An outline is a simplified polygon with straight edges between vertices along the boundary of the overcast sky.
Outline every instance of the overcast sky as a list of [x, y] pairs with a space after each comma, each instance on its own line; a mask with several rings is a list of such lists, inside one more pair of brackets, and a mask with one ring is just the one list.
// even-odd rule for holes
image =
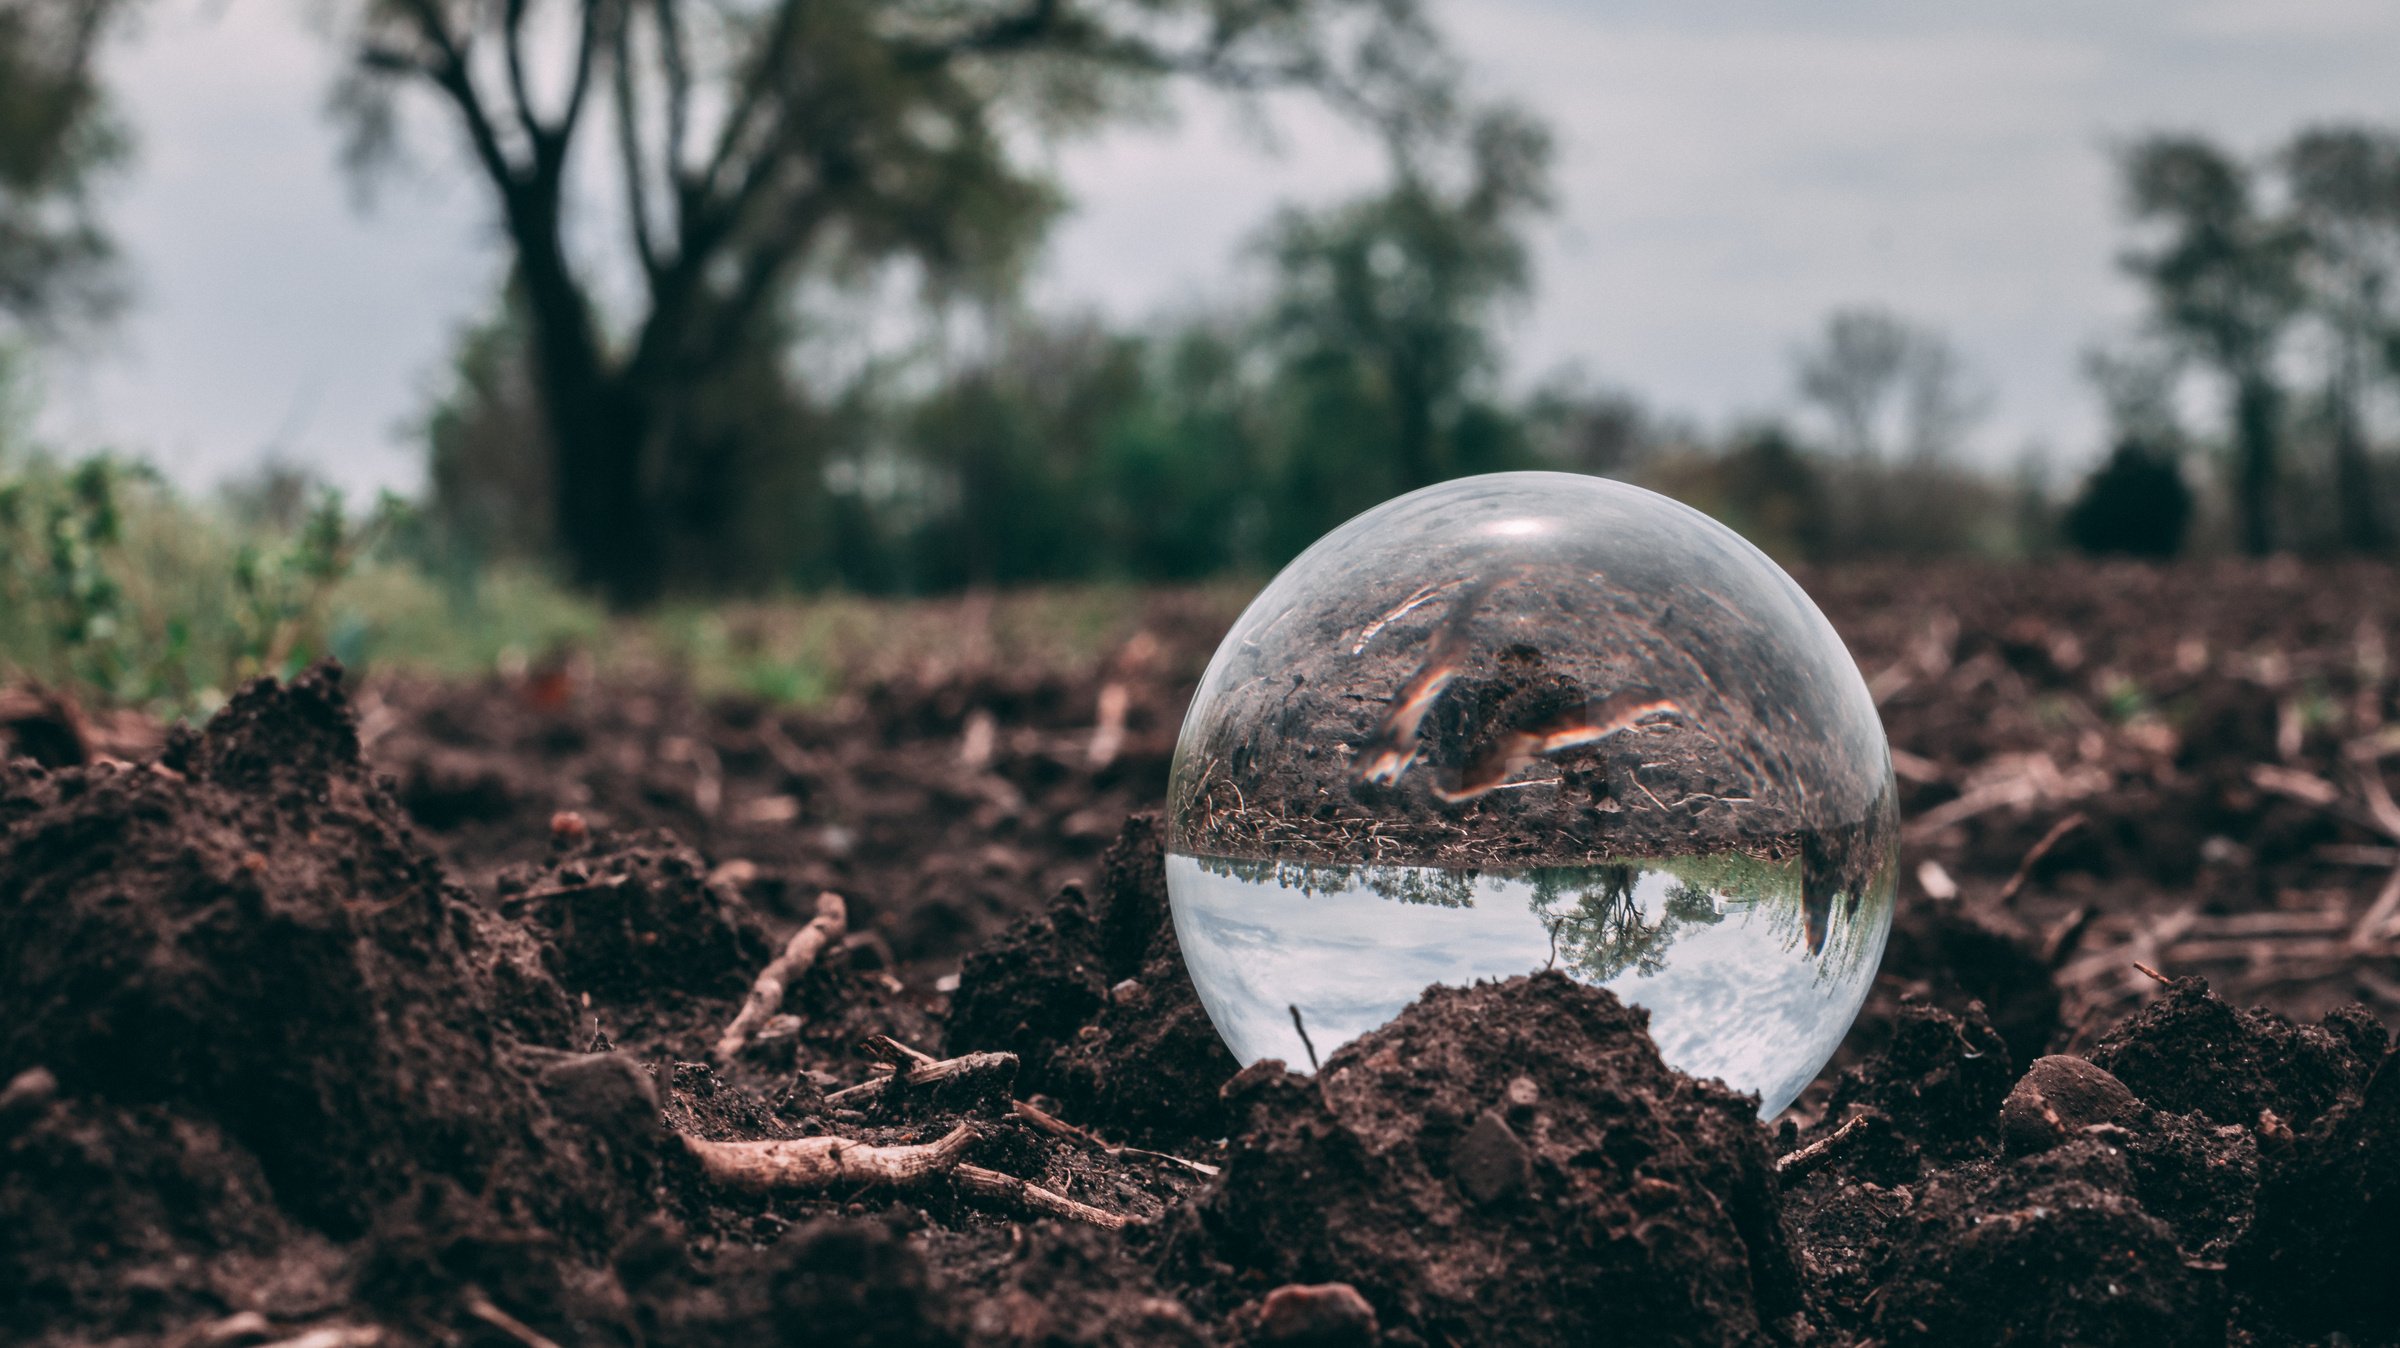
[[[1450, 0], [1440, 8], [1484, 88], [1521, 100], [1551, 121], [1559, 140], [1560, 211], [1539, 231], [1537, 296], [1511, 327], [1514, 376], [1525, 381], [1567, 364], [1710, 426], [1790, 405], [1789, 352], [1834, 305], [1877, 302], [1947, 331], [1994, 397], [1979, 449], [1998, 463], [2039, 441], [2063, 464], [2089, 455], [2098, 412], [2075, 373], [2079, 351], [2135, 321], [2139, 299], [2113, 270], [2124, 236], [2116, 216], [2108, 148], [2151, 127], [2203, 130], [2253, 152], [2316, 120], [2400, 121], [2400, 5], [2384, 0], [2030, 0], [1975, 6], [1926, 0]], [[300, 23], [300, 0], [158, 0], [109, 73], [139, 142], [139, 161], [107, 201], [137, 289], [136, 308], [90, 353], [51, 361], [44, 427], [56, 442], [140, 451], [189, 484], [211, 483], [276, 450], [352, 487], [416, 485], [419, 459], [404, 427], [435, 384], [453, 333], [486, 304], [500, 266], [483, 199], [435, 145], [426, 171], [358, 210], [321, 113], [333, 54]], [[1378, 166], [1367, 147], [1325, 115], [1287, 119], [1279, 154], [1265, 154], [1220, 112], [1199, 106], [1169, 130], [1124, 130], [1059, 156], [1078, 211], [1055, 236], [1037, 294], [1046, 304], [1095, 306], [1129, 320], [1222, 293], [1240, 242], [1281, 200], [1327, 200], [1371, 183]]]

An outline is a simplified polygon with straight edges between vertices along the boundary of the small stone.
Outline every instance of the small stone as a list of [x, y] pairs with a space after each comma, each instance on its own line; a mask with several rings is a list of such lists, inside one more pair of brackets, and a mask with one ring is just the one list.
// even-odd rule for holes
[[42, 1066], [34, 1066], [17, 1073], [0, 1092], [0, 1117], [33, 1113], [46, 1107], [59, 1094], [59, 1083], [54, 1073]]
[[1635, 1181], [1629, 1195], [1632, 1206], [1646, 1214], [1656, 1214], [1676, 1206], [1683, 1198], [1682, 1190], [1671, 1182], [1657, 1177], [1645, 1176]]
[[1288, 1284], [1269, 1293], [1261, 1306], [1255, 1342], [1300, 1348], [1363, 1348], [1378, 1341], [1379, 1329], [1375, 1310], [1353, 1286], [1344, 1282], [1312, 1285]]
[[1138, 1005], [1146, 998], [1146, 988], [1136, 979], [1128, 978], [1112, 986], [1109, 991], [1110, 1000], [1115, 1005], [1128, 1007]]
[[550, 833], [554, 842], [561, 844], [572, 844], [585, 838], [589, 831], [587, 822], [581, 814], [572, 810], [555, 812], [550, 821]]
[[1451, 1157], [1452, 1174], [1463, 1194], [1479, 1205], [1490, 1206], [1504, 1201], [1521, 1192], [1531, 1181], [1531, 1154], [1513, 1129], [1495, 1112], [1485, 1111], [1458, 1141]]
[[626, 1054], [610, 1052], [576, 1056], [555, 1062], [542, 1073], [541, 1088], [557, 1117], [586, 1127], [623, 1144], [634, 1144], [653, 1137], [663, 1129], [656, 1087], [647, 1071]]
[[1539, 1103], [1541, 1095], [1538, 1085], [1529, 1078], [1520, 1076], [1511, 1079], [1504, 1091], [1504, 1102], [1510, 1119], [1520, 1125], [1528, 1120]]
[[2021, 1153], [2040, 1152], [2080, 1134], [2084, 1129], [2102, 1125], [2128, 1126], [2138, 1122], [2143, 1112], [2140, 1102], [2127, 1087], [2108, 1071], [2075, 1056], [2053, 1055], [2037, 1059], [2011, 1091], [2000, 1110], [2001, 1131], [2009, 1150]]

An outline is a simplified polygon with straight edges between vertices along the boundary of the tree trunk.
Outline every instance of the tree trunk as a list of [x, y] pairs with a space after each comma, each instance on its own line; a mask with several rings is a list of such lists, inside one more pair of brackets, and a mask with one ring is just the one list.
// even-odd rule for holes
[[634, 609], [657, 599], [664, 586], [664, 562], [656, 505], [646, 469], [655, 423], [646, 397], [614, 378], [583, 392], [554, 385], [544, 390], [551, 412], [557, 536], [576, 583], [597, 590], [613, 608]]
[[2339, 502], [2342, 543], [2347, 550], [2359, 553], [2379, 552], [2385, 542], [2377, 499], [2373, 470], [2349, 381], [2345, 380], [2332, 391], [2330, 401], [2335, 479]]
[[664, 587], [664, 554], [650, 463], [665, 396], [623, 368], [613, 368], [601, 348], [588, 303], [569, 266], [559, 231], [555, 194], [543, 193], [518, 201], [510, 223], [518, 245], [517, 281], [525, 301], [533, 349], [533, 367], [550, 441], [556, 537], [575, 583], [598, 591], [613, 608], [631, 609], [656, 599]]
[[2244, 550], [2251, 556], [2266, 556], [2276, 549], [2275, 505], [2281, 392], [2267, 373], [2254, 371], [2238, 377], [2234, 410], [2236, 462], [2235, 494]]

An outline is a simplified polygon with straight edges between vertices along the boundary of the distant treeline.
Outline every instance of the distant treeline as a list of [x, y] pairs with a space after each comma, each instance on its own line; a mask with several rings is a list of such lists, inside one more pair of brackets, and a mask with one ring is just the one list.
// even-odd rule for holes
[[[1274, 568], [1332, 525], [1394, 494], [1460, 474], [1540, 466], [1628, 477], [1694, 502], [1790, 559], [2080, 549], [2166, 556], [2188, 549], [2384, 552], [2400, 538], [2393, 449], [2400, 425], [2400, 136], [2368, 127], [2313, 128], [2252, 161], [2191, 136], [2153, 135], [2118, 153], [2119, 185], [2133, 239], [2121, 261], [2149, 298], [2147, 321], [2087, 361], [2110, 415], [2106, 444], [2051, 448], [2096, 470], [2073, 482], [1974, 448], [1985, 393], [1942, 334], [1872, 306], [1835, 312], [1793, 356], [1793, 408], [1780, 418], [1704, 431], [1585, 380], [1510, 381], [1496, 334], [1533, 287], [1526, 230], [1551, 204], [1549, 135], [1527, 111], [1472, 98], [1460, 64], [1414, 0], [761, 1], [751, 6], [551, 0], [573, 42], [525, 43], [525, 7], [326, 2], [319, 27], [353, 57], [330, 100], [359, 173], [373, 175], [408, 128], [447, 124], [492, 209], [511, 267], [490, 319], [464, 335], [423, 426], [432, 483], [414, 537], [432, 567], [462, 577], [496, 560], [536, 561], [619, 608], [681, 593], [840, 586], [878, 593], [1077, 579], [1173, 580]], [[1268, 222], [1207, 309], [1130, 327], [1027, 309], [1022, 282], [1065, 202], [1038, 147], [1152, 114], [1193, 82], [1241, 99], [1279, 91], [1331, 106], [1383, 148], [1386, 187]], [[106, 316], [117, 282], [91, 186], [125, 161], [91, 55], [138, 0], [0, 0], [0, 355]], [[576, 174], [606, 156], [613, 210]]]

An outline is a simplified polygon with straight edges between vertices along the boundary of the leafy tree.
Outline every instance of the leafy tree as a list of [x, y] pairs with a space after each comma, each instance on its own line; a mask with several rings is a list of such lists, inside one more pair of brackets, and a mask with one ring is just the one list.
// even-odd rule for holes
[[2086, 479], [2062, 521], [2067, 539], [2081, 552], [2167, 559], [2180, 553], [2194, 508], [2192, 489], [2185, 483], [2177, 457], [2153, 443], [2129, 437], [2119, 441], [2108, 459]]
[[1275, 363], [1284, 439], [1279, 483], [1286, 499], [1315, 507], [1286, 517], [1276, 550], [1294, 553], [1330, 525], [1388, 496], [1461, 474], [1509, 467], [1524, 456], [1521, 430], [1487, 393], [1499, 362], [1491, 330], [1497, 306], [1522, 294], [1530, 276], [1522, 225], [1549, 205], [1550, 138], [1540, 125], [1510, 108], [1477, 112], [1456, 132], [1393, 142], [1399, 181], [1385, 192], [1323, 212], [1287, 211], [1262, 242], [1275, 276], [1264, 342]]
[[2343, 543], [2354, 550], [2375, 551], [2386, 541], [2361, 405], [2372, 383], [2393, 370], [2387, 362], [2400, 352], [2400, 298], [2393, 284], [2400, 275], [2400, 135], [2359, 127], [2325, 127], [2301, 133], [2279, 156], [2295, 221], [2302, 238], [2301, 271], [2309, 310], [2327, 337], [2324, 407], [2333, 451], [2334, 479]]
[[[657, 592], [668, 564], [658, 493], [690, 446], [684, 430], [710, 401], [709, 382], [748, 349], [759, 360], [803, 277], [859, 279], [905, 261], [938, 293], [1004, 291], [1057, 209], [1058, 193], [1027, 154], [1029, 133], [1074, 131], [1142, 106], [1172, 77], [1190, 76], [1239, 89], [1311, 88], [1365, 114], [1402, 122], [1444, 104], [1447, 70], [1413, 0], [704, 0], [353, 0], [344, 10], [358, 63], [338, 94], [362, 164], [390, 147], [403, 91], [428, 91], [448, 107], [500, 209], [550, 447], [557, 540], [579, 578], [627, 604]], [[598, 240], [570, 237], [573, 169], [594, 123], [605, 128], [635, 298], [625, 314], [604, 314]]]
[[97, 50], [117, 10], [117, 0], [0, 0], [0, 316], [37, 329], [107, 312], [117, 297], [108, 276], [112, 249], [92, 214], [91, 188], [96, 177], [122, 157], [126, 142], [108, 111], [93, 68]]
[[2219, 148], [2196, 136], [2158, 135], [2137, 143], [2124, 155], [2121, 166], [2129, 209], [2136, 221], [2163, 227], [2163, 238], [2153, 247], [2128, 253], [2124, 265], [2149, 286], [2156, 320], [2164, 332], [2219, 373], [2230, 391], [2234, 464], [2233, 490], [2245, 551], [2261, 556], [2276, 547], [2276, 507], [2284, 393], [2274, 365], [2282, 342], [2302, 303], [2299, 267], [2304, 236], [2288, 222], [2261, 208], [2248, 168]]

